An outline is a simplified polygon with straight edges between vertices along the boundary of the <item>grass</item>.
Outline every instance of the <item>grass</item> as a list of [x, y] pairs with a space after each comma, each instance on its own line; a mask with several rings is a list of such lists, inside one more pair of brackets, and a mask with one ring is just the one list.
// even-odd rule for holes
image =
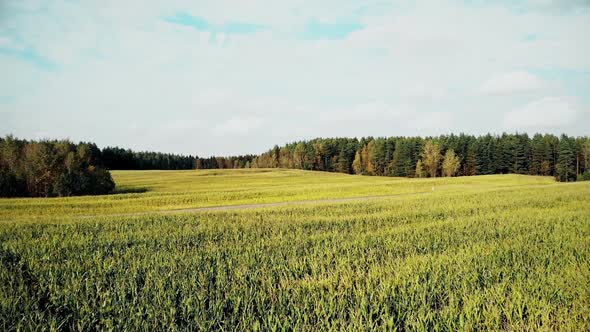
[[[291, 171], [114, 172], [115, 177], [124, 189], [147, 188], [145, 193], [63, 199], [0, 200], [5, 221], [0, 223], [0, 328], [4, 330], [112, 329], [123, 330], [401, 330], [547, 330], [586, 331], [590, 325], [590, 183], [556, 184], [549, 178], [509, 175], [443, 179], [401, 179]], [[408, 195], [361, 202], [308, 204], [240, 211], [236, 210], [170, 215], [71, 217], [76, 214], [83, 215], [175, 207], [240, 204], [245, 203], [416, 192], [429, 191], [427, 195]], [[43, 217], [39, 205], [45, 205], [51, 211]]]
[[0, 199], [0, 220], [45, 220], [49, 217], [63, 218], [71, 216], [112, 214], [216, 206], [338, 198], [363, 196], [405, 194], [432, 191], [432, 187], [439, 191], [487, 190], [517, 186], [556, 185], [552, 178], [515, 175], [428, 179], [418, 179], [354, 176], [336, 173], [289, 170], [245, 169], [239, 170], [173, 171], [113, 171], [113, 176], [117, 184], [116, 190], [121, 193], [116, 195], [71, 197], [66, 198]]

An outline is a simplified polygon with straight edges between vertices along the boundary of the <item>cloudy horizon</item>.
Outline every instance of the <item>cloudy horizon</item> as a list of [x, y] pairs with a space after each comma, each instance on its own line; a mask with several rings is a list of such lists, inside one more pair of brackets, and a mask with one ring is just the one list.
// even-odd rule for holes
[[298, 0], [275, 3], [252, 1], [154, 1], [147, 4], [137, 1], [49, 1], [0, 1], [0, 116], [0, 135], [12, 134], [21, 138], [66, 138], [134, 149], [200, 155], [233, 155], [264, 152], [276, 144], [317, 137], [422, 136], [455, 133], [476, 134], [514, 132], [590, 135], [590, 7], [589, 1], [501, 1], [491, 5], [483, 1], [324, 1], [320, 3]]

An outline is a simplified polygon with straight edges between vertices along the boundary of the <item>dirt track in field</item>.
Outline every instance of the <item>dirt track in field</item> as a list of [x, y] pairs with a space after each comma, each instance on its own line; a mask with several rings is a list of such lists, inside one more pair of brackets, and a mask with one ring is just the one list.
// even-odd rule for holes
[[313, 204], [324, 203], [341, 203], [357, 201], [363, 201], [384, 198], [419, 195], [431, 193], [428, 191], [421, 192], [387, 195], [362, 196], [343, 198], [331, 198], [311, 200], [288, 201], [282, 202], [261, 203], [251, 204], [216, 206], [192, 208], [188, 208], [164, 210], [157, 210], [137, 212], [111, 214], [91, 215], [81, 216], [81, 218], [108, 217], [131, 216], [138, 216], [152, 214], [168, 214], [187, 213], [210, 212], [220, 211], [239, 210], [263, 208], [288, 206], [293, 205]]

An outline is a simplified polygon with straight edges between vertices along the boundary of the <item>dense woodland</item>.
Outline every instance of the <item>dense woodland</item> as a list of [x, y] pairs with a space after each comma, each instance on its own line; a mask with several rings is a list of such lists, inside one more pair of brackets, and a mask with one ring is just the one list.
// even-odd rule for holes
[[115, 185], [108, 170], [102, 167], [99, 159], [100, 151], [95, 144], [89, 143], [74, 144], [68, 141], [31, 141], [19, 140], [9, 136], [0, 140], [0, 196], [7, 197], [39, 197], [106, 194], [113, 191]]
[[256, 156], [252, 155], [221, 157], [200, 158], [196, 156], [189, 155], [189, 156], [156, 152], [136, 152], [129, 149], [124, 149], [117, 147], [107, 147], [102, 150], [102, 161], [105, 167], [109, 169], [124, 170], [148, 170], [152, 169], [167, 170], [199, 169], [250, 168], [252, 163]]
[[322, 138], [291, 143], [281, 147], [277, 146], [257, 157], [252, 167], [277, 167], [371, 175], [411, 177], [440, 176], [457, 176], [515, 173], [522, 174], [554, 176], [560, 181], [570, 181], [590, 179], [590, 139], [586, 137], [555, 136], [548, 134], [537, 134], [532, 137], [526, 134], [511, 134], [475, 136], [461, 134], [425, 138], [417, 137], [361, 138]]
[[103, 165], [108, 169], [123, 170], [148, 170], [152, 169], [171, 170], [193, 169], [195, 165], [196, 157], [156, 152], [136, 152], [129, 149], [124, 149], [117, 147], [107, 147], [102, 150], [100, 158]]
[[116, 147], [107, 147], [101, 150], [93, 143], [74, 144], [68, 141], [29, 141], [16, 139], [10, 136], [0, 139], [0, 196], [8, 197], [65, 196], [91, 194], [105, 194], [113, 191], [115, 185], [108, 170], [112, 169], [131, 170], [159, 169], [164, 170], [200, 169], [259, 168], [288, 168], [383, 176], [417, 177], [460, 176], [510, 173], [553, 176], [560, 181], [590, 180], [590, 139], [586, 137], [557, 136], [548, 134], [543, 135], [511, 134], [476, 136], [460, 134], [424, 138], [418, 137], [360, 138], [321, 138], [291, 143], [281, 147], [277, 146], [258, 156], [252, 155], [204, 158], [155, 152], [137, 152]]

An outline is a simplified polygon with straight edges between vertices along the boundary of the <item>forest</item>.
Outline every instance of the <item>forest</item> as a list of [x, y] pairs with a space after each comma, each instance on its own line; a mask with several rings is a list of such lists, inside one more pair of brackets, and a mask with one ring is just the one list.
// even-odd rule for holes
[[197, 156], [187, 155], [189, 156], [175, 154], [143, 151], [139, 152], [134, 151], [117, 147], [107, 147], [102, 150], [100, 158], [104, 166], [109, 169], [124, 170], [148, 170], [152, 169], [165, 170], [204, 169], [231, 168], [250, 168], [252, 162], [256, 156], [252, 155], [222, 157], [218, 157], [201, 158]]
[[281, 147], [277, 146], [259, 156], [254, 160], [253, 167], [273, 168], [278, 167], [369, 175], [409, 177], [464, 176], [508, 173], [553, 176], [559, 181], [590, 180], [590, 141], [588, 137], [557, 136], [549, 134], [535, 134], [532, 138], [527, 134], [505, 134], [499, 135], [490, 135], [476, 136], [464, 134], [422, 138], [418, 137], [360, 138], [321, 138], [291, 143]]
[[0, 138], [0, 197], [41, 197], [106, 194], [114, 190], [115, 184], [109, 171], [102, 166], [99, 159], [100, 151], [94, 143], [83, 143], [75, 144], [64, 140], [29, 141], [16, 139], [11, 136]]
[[202, 158], [197, 156], [154, 152], [138, 152], [117, 147], [106, 147], [101, 150], [96, 144], [83, 142], [76, 144], [66, 140], [27, 141], [8, 136], [0, 139], [0, 197], [45, 197], [111, 193], [115, 185], [108, 170], [147, 170], [151, 169], [168, 170], [198, 169], [261, 168], [286, 168], [381, 176], [414, 177], [462, 176], [508, 173], [551, 176], [562, 182], [590, 180], [590, 141], [588, 137], [557, 136], [549, 134], [505, 134], [499, 135], [443, 135], [435, 137], [343, 138], [320, 138], [290, 143], [280, 147], [276, 145], [268, 151], [259, 155], [250, 155]]
[[536, 134], [531, 137], [527, 134], [505, 134], [499, 135], [488, 135], [479, 136], [460, 134], [443, 135], [435, 137], [408, 137], [320, 138], [295, 142], [280, 146], [276, 145], [268, 151], [259, 155], [215, 156], [206, 158], [153, 152], [137, 152], [127, 149], [108, 147], [103, 149], [101, 159], [107, 169], [220, 169], [243, 168], [285, 168], [383, 176], [415, 177], [460, 176], [512, 173], [551, 176], [565, 182], [590, 179], [590, 141], [588, 137], [557, 136], [549, 134]]

